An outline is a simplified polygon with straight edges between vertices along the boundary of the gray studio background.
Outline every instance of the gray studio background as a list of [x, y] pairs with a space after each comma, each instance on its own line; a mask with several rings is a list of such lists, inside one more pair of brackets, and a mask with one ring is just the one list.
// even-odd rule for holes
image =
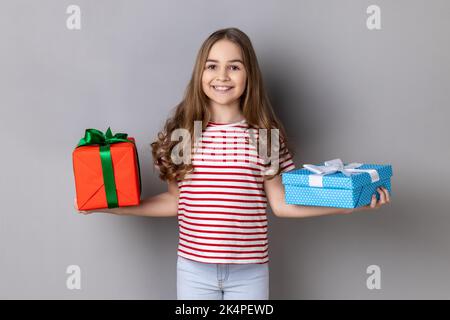
[[[51, 0], [31, 1], [7, 0], [0, 3], [0, 121], [1, 146], [0, 169], [0, 298], [123, 299], [176, 299], [176, 256], [178, 231], [176, 218], [124, 217], [98, 213], [88, 216], [78, 215], [73, 208], [74, 186], [71, 152], [87, 128], [125, 132], [137, 139], [143, 182], [143, 198], [166, 191], [166, 184], [160, 180], [152, 166], [149, 145], [182, 95], [190, 76], [197, 51], [204, 39], [216, 29], [233, 25], [251, 36], [271, 99], [295, 147], [296, 167], [339, 157], [348, 162], [356, 161], [393, 164], [393, 202], [377, 211], [362, 212], [347, 216], [330, 216], [302, 219], [277, 219], [269, 210], [270, 258], [270, 290], [272, 299], [450, 299], [449, 211], [450, 153], [448, 145], [449, 130], [450, 68], [449, 55], [450, 5], [449, 1], [367, 1], [363, 0], [341, 1], [216, 1], [123, 1]], [[381, 30], [369, 31], [366, 26], [367, 8], [371, 3], [381, 7]], [[82, 290], [66, 289], [66, 267], [80, 265]], [[66, 9], [71, 3], [81, 7], [81, 30], [68, 30]], [[368, 290], [366, 267], [377, 264], [381, 269], [381, 290]]]

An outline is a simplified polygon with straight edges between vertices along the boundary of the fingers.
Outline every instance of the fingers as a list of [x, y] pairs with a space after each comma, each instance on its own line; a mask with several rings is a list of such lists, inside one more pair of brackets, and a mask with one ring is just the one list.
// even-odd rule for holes
[[390, 203], [390, 199], [389, 192], [386, 188], [382, 187], [378, 187], [376, 190], [380, 195], [380, 199], [377, 203], [377, 199], [376, 194], [373, 194], [370, 203], [367, 205], [354, 209], [354, 211], [365, 210], [377, 209], [381, 207], [383, 204]]
[[386, 199], [387, 203], [390, 203], [390, 198], [389, 191], [385, 188], [383, 186], [383, 189], [386, 195]]
[[371, 196], [373, 197], [372, 198], [370, 204], [370, 208], [374, 209], [375, 208], [376, 208], [377, 203], [377, 199], [375, 194]]
[[383, 189], [382, 188], [382, 187], [378, 188], [377, 189], [377, 190], [380, 195], [380, 200], [378, 204], [378, 206], [382, 206], [381, 205], [386, 203], [386, 195]]
[[379, 189], [381, 190], [380, 193], [380, 199], [382, 203], [382, 204], [389, 203], [390, 203], [390, 199], [389, 192], [385, 187], [381, 187], [377, 189]]
[[390, 203], [390, 199], [388, 190], [384, 187], [378, 187], [377, 190], [380, 196], [380, 199], [377, 203], [376, 194], [373, 195], [371, 200], [370, 207], [371, 208], [373, 209], [381, 207], [383, 204]]

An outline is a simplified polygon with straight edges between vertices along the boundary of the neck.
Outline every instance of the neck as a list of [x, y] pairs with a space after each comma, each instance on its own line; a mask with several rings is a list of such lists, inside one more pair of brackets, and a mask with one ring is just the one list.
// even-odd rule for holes
[[214, 102], [210, 102], [211, 117], [210, 121], [218, 123], [234, 123], [245, 119], [240, 109], [240, 104], [238, 99], [237, 101], [233, 103], [228, 105], [224, 105], [218, 104]]

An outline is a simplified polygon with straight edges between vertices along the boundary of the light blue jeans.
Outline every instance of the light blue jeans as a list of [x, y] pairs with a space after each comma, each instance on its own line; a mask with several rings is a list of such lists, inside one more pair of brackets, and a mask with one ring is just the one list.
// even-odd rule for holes
[[269, 300], [269, 268], [268, 263], [260, 264], [235, 264], [207, 263], [199, 262], [178, 256], [177, 261], [177, 300], [184, 300]]

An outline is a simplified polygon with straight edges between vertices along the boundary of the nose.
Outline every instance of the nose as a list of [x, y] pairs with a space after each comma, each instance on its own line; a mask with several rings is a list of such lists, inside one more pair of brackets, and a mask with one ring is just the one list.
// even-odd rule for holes
[[228, 71], [226, 67], [222, 67], [224, 68], [220, 68], [217, 75], [217, 80], [219, 80], [224, 81], [229, 80]]

